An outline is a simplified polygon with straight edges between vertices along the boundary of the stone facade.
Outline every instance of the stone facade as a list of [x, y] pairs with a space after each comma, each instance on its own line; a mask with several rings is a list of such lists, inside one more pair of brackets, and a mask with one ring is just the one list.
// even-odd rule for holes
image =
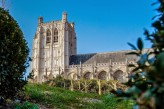
[[131, 55], [130, 56], [124, 55], [129, 52], [131, 51], [123, 51], [113, 52], [103, 53], [81, 54], [77, 54], [76, 43], [76, 35], [74, 27], [74, 23], [69, 23], [67, 20], [67, 15], [68, 14], [64, 13], [62, 14], [62, 18], [63, 19], [49, 22], [43, 22], [43, 18], [41, 17], [38, 18], [38, 26], [35, 35], [33, 39], [32, 58], [31, 66], [31, 70], [34, 74], [34, 77], [37, 82], [43, 82], [54, 77], [56, 77], [56, 75], [61, 75], [69, 79], [78, 79], [82, 78], [89, 79], [99, 79], [108, 80], [113, 79], [118, 80], [122, 82], [126, 81], [129, 74], [130, 69], [126, 66], [130, 63], [134, 63], [136, 61], [136, 57]]

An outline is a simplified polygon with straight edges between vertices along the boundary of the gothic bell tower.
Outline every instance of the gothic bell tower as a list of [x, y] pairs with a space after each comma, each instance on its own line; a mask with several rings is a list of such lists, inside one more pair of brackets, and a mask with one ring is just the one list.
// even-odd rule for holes
[[39, 17], [38, 20], [38, 26], [34, 37], [33, 40], [32, 55], [31, 70], [34, 74], [34, 78], [38, 81], [36, 82], [42, 82], [52, 78], [59, 74], [65, 75], [66, 71], [65, 70], [68, 65], [69, 67], [69, 58], [71, 55], [75, 55], [77, 51], [76, 48], [76, 34], [74, 28], [74, 23], [69, 23], [67, 20], [67, 13], [65, 12], [63, 12], [61, 20], [57, 20], [49, 22], [44, 22], [42, 17]]

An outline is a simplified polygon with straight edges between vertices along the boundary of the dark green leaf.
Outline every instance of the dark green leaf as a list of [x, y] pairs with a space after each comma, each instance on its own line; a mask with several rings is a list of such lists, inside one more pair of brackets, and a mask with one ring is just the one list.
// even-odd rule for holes
[[149, 34], [148, 30], [145, 29], [144, 34], [144, 35], [149, 36]]
[[138, 48], [138, 49], [142, 51], [143, 47], [143, 43], [141, 39], [142, 38], [138, 38], [137, 44]]
[[160, 21], [157, 21], [153, 23], [152, 26], [156, 28], [162, 27], [161, 26], [161, 25]]
[[127, 44], [134, 50], [138, 50], [134, 45], [128, 42]]
[[133, 69], [132, 72], [135, 72], [139, 70], [140, 68], [141, 67], [137, 67]]
[[135, 55], [139, 56], [140, 55], [136, 52], [128, 52], [130, 53], [126, 53], [126, 55]]
[[146, 62], [148, 59], [148, 54], [146, 53], [141, 55], [140, 56], [140, 57], [138, 61], [137, 62], [140, 66], [144, 66]]
[[133, 64], [129, 64], [128, 67], [137, 67]]

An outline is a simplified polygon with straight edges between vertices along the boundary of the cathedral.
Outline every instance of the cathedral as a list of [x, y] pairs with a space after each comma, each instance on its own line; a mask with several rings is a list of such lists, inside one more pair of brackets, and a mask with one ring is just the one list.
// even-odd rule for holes
[[32, 54], [31, 71], [34, 75], [34, 81], [40, 83], [53, 78], [59, 75], [63, 76], [64, 78], [77, 80], [82, 78], [85, 79], [91, 79], [112, 80], [117, 80], [121, 82], [123, 82], [127, 81], [127, 77], [129, 74], [131, 69], [128, 66], [128, 64], [137, 62], [136, 61], [136, 56], [131, 55], [127, 55], [125, 54], [131, 51], [123, 51], [111, 52], [99, 53], [77, 54], [76, 38], [76, 34], [74, 24], [73, 22], [68, 22], [67, 19], [67, 13], [63, 12], [61, 20], [57, 20], [48, 22], [44, 22], [42, 17], [38, 17], [38, 24], [37, 29], [35, 35], [33, 39]]

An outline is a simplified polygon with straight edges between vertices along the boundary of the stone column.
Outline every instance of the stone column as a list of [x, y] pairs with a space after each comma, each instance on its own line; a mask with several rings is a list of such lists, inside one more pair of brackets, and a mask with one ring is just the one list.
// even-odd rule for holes
[[79, 70], [77, 65], [76, 68], [76, 80], [79, 79]]
[[53, 35], [54, 31], [53, 28], [54, 30], [53, 25], [51, 25], [51, 36], [50, 49], [50, 72], [52, 75], [53, 63], [53, 39], [54, 33]]
[[38, 39], [37, 46], [38, 49], [37, 50], [38, 55], [37, 56], [37, 74], [38, 72], [37, 77], [37, 82], [40, 83], [41, 83], [41, 80], [42, 78], [40, 74], [40, 54], [41, 44], [40, 46], [41, 40], [41, 26], [39, 26], [37, 31], [38, 35]]
[[79, 73], [80, 77], [81, 79], [82, 77], [82, 65], [80, 60], [80, 75]]
[[69, 30], [66, 30], [65, 41], [64, 40], [65, 44], [65, 66], [64, 67], [69, 65]]
[[94, 71], [93, 75], [94, 79], [96, 79], [95, 75], [97, 75], [97, 63], [95, 59], [94, 64]]
[[62, 47], [63, 45], [62, 50], [62, 54], [63, 52], [62, 57], [62, 69], [64, 72], [66, 77], [66, 75], [67, 75], [65, 70], [66, 64], [66, 59], [67, 61], [66, 56], [68, 55], [66, 49], [68, 46], [69, 45], [65, 43], [68, 42], [68, 38], [67, 40], [68, 36], [68, 33], [66, 25], [67, 21], [67, 16], [66, 12], [63, 12], [62, 17], [62, 24], [63, 28], [62, 26], [63, 30], [62, 28], [63, 32], [63, 34]]
[[124, 79], [125, 77], [125, 82], [129, 81], [128, 80], [129, 73], [129, 69], [128, 65], [129, 63], [127, 57], [125, 62], [126, 68], [126, 73]]
[[111, 80], [112, 67], [112, 64], [110, 59], [110, 62], [108, 64], [108, 72], [107, 77], [107, 81]]
[[94, 79], [94, 75], [95, 71], [94, 72], [95, 68], [93, 67], [95, 67], [93, 63], [92, 65], [92, 74], [91, 72], [92, 76], [91, 74], [91, 79]]

